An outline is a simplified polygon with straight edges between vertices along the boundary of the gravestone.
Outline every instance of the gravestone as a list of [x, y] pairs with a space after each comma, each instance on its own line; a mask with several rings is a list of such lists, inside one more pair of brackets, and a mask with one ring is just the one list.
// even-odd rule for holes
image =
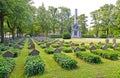
[[59, 47], [63, 46], [63, 43], [61, 43], [60, 42]]
[[83, 42], [79, 44], [82, 46], [84, 46], [86, 44]]
[[62, 51], [58, 48], [57, 47], [54, 51], [54, 53], [60, 53]]
[[30, 56], [34, 56], [39, 55], [39, 51], [35, 49], [31, 51], [28, 55]]
[[101, 44], [101, 41], [99, 41], [98, 44]]
[[50, 46], [50, 44], [48, 43], [46, 43], [46, 48], [49, 48]]
[[102, 46], [103, 51], [104, 50], [107, 50], [108, 46], [107, 48], [107, 45], [106, 45]]
[[4, 45], [7, 46], [9, 45], [9, 40], [7, 39], [4, 40]]
[[75, 46], [75, 44], [73, 43], [71, 43], [71, 46]]
[[91, 45], [89, 49], [90, 49], [90, 51], [97, 49], [94, 47], [96, 46]]
[[76, 52], [80, 51], [80, 48], [78, 47], [77, 46], [74, 50], [74, 52]]
[[117, 46], [116, 44], [112, 44], [114, 45], [112, 46], [114, 50], [118, 47]]
[[105, 43], [109, 43], [109, 39], [107, 39], [106, 38]]
[[113, 39], [113, 44], [116, 44], [116, 39]]
[[90, 46], [93, 45], [93, 42], [90, 42], [89, 44]]
[[1, 56], [6, 57], [14, 57], [14, 54], [12, 52], [8, 51], [6, 52]]

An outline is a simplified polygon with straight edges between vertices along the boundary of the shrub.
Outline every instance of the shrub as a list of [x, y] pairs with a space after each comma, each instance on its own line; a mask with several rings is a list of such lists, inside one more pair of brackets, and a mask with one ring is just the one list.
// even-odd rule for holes
[[86, 47], [85, 46], [81, 46], [79, 47], [80, 51], [86, 51]]
[[1, 51], [5, 51], [9, 49], [9, 46], [2, 46], [1, 49]]
[[92, 50], [94, 51], [90, 51], [93, 53], [99, 55], [104, 58], [112, 60], [114, 60], [118, 59], [118, 54], [115, 52], [111, 50]]
[[54, 49], [55, 48], [59, 47], [59, 44], [53, 44], [51, 45]]
[[67, 53], [71, 53], [72, 52], [72, 48], [68, 47], [63, 47], [62, 50], [63, 51]]
[[46, 48], [46, 44], [41, 44], [40, 47], [42, 48]]
[[24, 67], [25, 69], [25, 74], [28, 76], [30, 76], [44, 73], [45, 67], [45, 65], [42, 59], [38, 56], [28, 56], [26, 59]]
[[64, 44], [65, 47], [70, 47], [70, 44]]
[[75, 46], [79, 46], [80, 45], [76, 43]]
[[54, 56], [55, 61], [58, 62], [58, 63], [62, 68], [69, 69], [67, 70], [73, 69], [77, 67], [77, 61], [66, 55], [61, 53], [55, 53]]
[[45, 48], [45, 52], [48, 54], [53, 54], [55, 49], [53, 48]]
[[93, 54], [86, 52], [77, 52], [76, 55], [78, 57], [86, 62], [91, 63], [101, 63], [101, 61], [100, 57], [97, 56]]
[[65, 32], [64, 34], [63, 32], [63, 39], [71, 39], [71, 34], [69, 32]]
[[50, 38], [62, 38], [62, 35], [58, 34], [54, 35], [50, 35]]
[[0, 60], [0, 78], [7, 78], [4, 76], [8, 76], [6, 77], [8, 78], [8, 77], [10, 73], [10, 71], [11, 73], [15, 65], [15, 60], [11, 58], [3, 58], [1, 59]]
[[88, 34], [83, 34], [82, 37], [85, 38], [94, 38], [94, 35]]
[[100, 38], [107, 38], [107, 35], [106, 34], [102, 34], [101, 36], [100, 34]]

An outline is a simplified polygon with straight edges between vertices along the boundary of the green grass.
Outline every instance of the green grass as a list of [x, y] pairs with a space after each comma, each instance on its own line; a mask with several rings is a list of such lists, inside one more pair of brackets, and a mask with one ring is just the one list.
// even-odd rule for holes
[[[76, 57], [74, 53], [64, 53], [67, 55], [73, 58], [78, 62], [77, 66], [78, 66], [76, 69], [72, 70], [66, 70], [60, 67], [57, 63], [57, 62], [54, 61], [53, 56], [53, 55], [46, 54], [44, 51], [44, 49], [42, 49], [36, 44], [35, 43], [36, 49], [40, 51], [40, 55], [41, 57], [44, 61], [46, 65], [45, 66], [45, 72], [41, 75], [33, 76], [29, 78], [97, 78], [101, 76], [101, 78], [120, 78], [120, 76], [118, 76], [118, 74], [120, 71], [120, 59], [115, 61], [108, 60], [103, 58], [101, 58], [103, 63], [101, 64], [91, 64], [87, 63], [80, 59]], [[27, 47], [28, 42], [26, 41], [25, 45], [21, 52], [21, 55], [19, 57], [15, 58], [16, 62], [16, 64], [15, 68], [12, 73], [11, 72], [10, 78], [26, 78], [24, 74], [24, 65], [25, 59], [28, 54], [28, 50]], [[88, 43], [92, 41], [94, 42], [98, 42], [100, 41], [104, 42], [104, 39], [72, 39], [70, 40], [66, 40], [69, 41], [73, 40], [72, 41], [77, 43], [82, 42]], [[119, 41], [120, 41], [120, 40], [116, 40]]]
[[16, 64], [14, 69], [10, 76], [10, 78], [25, 78], [24, 71], [24, 64], [26, 56], [28, 56], [28, 48], [27, 50], [28, 46], [28, 38], [25, 43], [24, 47], [21, 52], [20, 57], [19, 55], [16, 59], [15, 57], [15, 62]]

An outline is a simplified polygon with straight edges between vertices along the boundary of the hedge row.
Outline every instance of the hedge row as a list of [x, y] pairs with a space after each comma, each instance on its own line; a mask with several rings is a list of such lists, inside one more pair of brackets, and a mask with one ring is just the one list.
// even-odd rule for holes
[[59, 47], [59, 44], [53, 44], [51, 45], [54, 49], [55, 48]]
[[8, 78], [8, 77], [10, 73], [10, 71], [11, 73], [15, 65], [15, 60], [11, 58], [3, 58], [1, 59], [0, 60], [0, 78]]
[[92, 63], [101, 63], [101, 61], [100, 57], [90, 53], [86, 52], [77, 52], [76, 55], [77, 57], [85, 61], [85, 62]]
[[71, 53], [72, 52], [72, 48], [70, 47], [60, 47], [61, 50], [66, 53]]
[[67, 70], [73, 69], [77, 67], [77, 61], [64, 54], [60, 53], [55, 53], [54, 56], [55, 61], [58, 62], [58, 63], [62, 68], [69, 69]]
[[45, 48], [45, 50], [44, 51], [48, 54], [53, 54], [55, 49], [53, 48]]
[[40, 57], [41, 56], [28, 56], [26, 59], [24, 67], [25, 69], [25, 74], [28, 76], [30, 76], [44, 73], [45, 67], [45, 65], [43, 61]]
[[104, 58], [112, 60], [114, 60], [118, 59], [118, 54], [117, 53], [110, 50], [95, 50], [91, 51], [91, 52], [97, 55], [99, 55]]

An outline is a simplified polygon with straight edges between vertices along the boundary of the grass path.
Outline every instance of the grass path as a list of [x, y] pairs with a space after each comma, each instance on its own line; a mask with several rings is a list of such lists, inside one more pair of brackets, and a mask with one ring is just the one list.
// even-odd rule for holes
[[[42, 59], [44, 60], [45, 63], [45, 71], [43, 75], [38, 75], [31, 78], [57, 78], [57, 77], [60, 74], [61, 71], [65, 70], [63, 69], [54, 61], [53, 56], [52, 54], [50, 55], [50, 54], [46, 54], [43, 49], [40, 48], [41, 47], [34, 42], [35, 43], [35, 46], [37, 50], [39, 50], [40, 51], [40, 55]], [[56, 72], [56, 71], [58, 71]], [[34, 40], [33, 40], [34, 41]], [[60, 72], [59, 71], [60, 71]], [[54, 73], [54, 74], [53, 74]]]
[[24, 71], [24, 65], [25, 59], [28, 54], [28, 38], [25, 42], [25, 43], [24, 47], [21, 51], [20, 57], [19, 55], [16, 59], [15, 57], [15, 62], [16, 64], [14, 69], [10, 75], [10, 78], [25, 78]]

